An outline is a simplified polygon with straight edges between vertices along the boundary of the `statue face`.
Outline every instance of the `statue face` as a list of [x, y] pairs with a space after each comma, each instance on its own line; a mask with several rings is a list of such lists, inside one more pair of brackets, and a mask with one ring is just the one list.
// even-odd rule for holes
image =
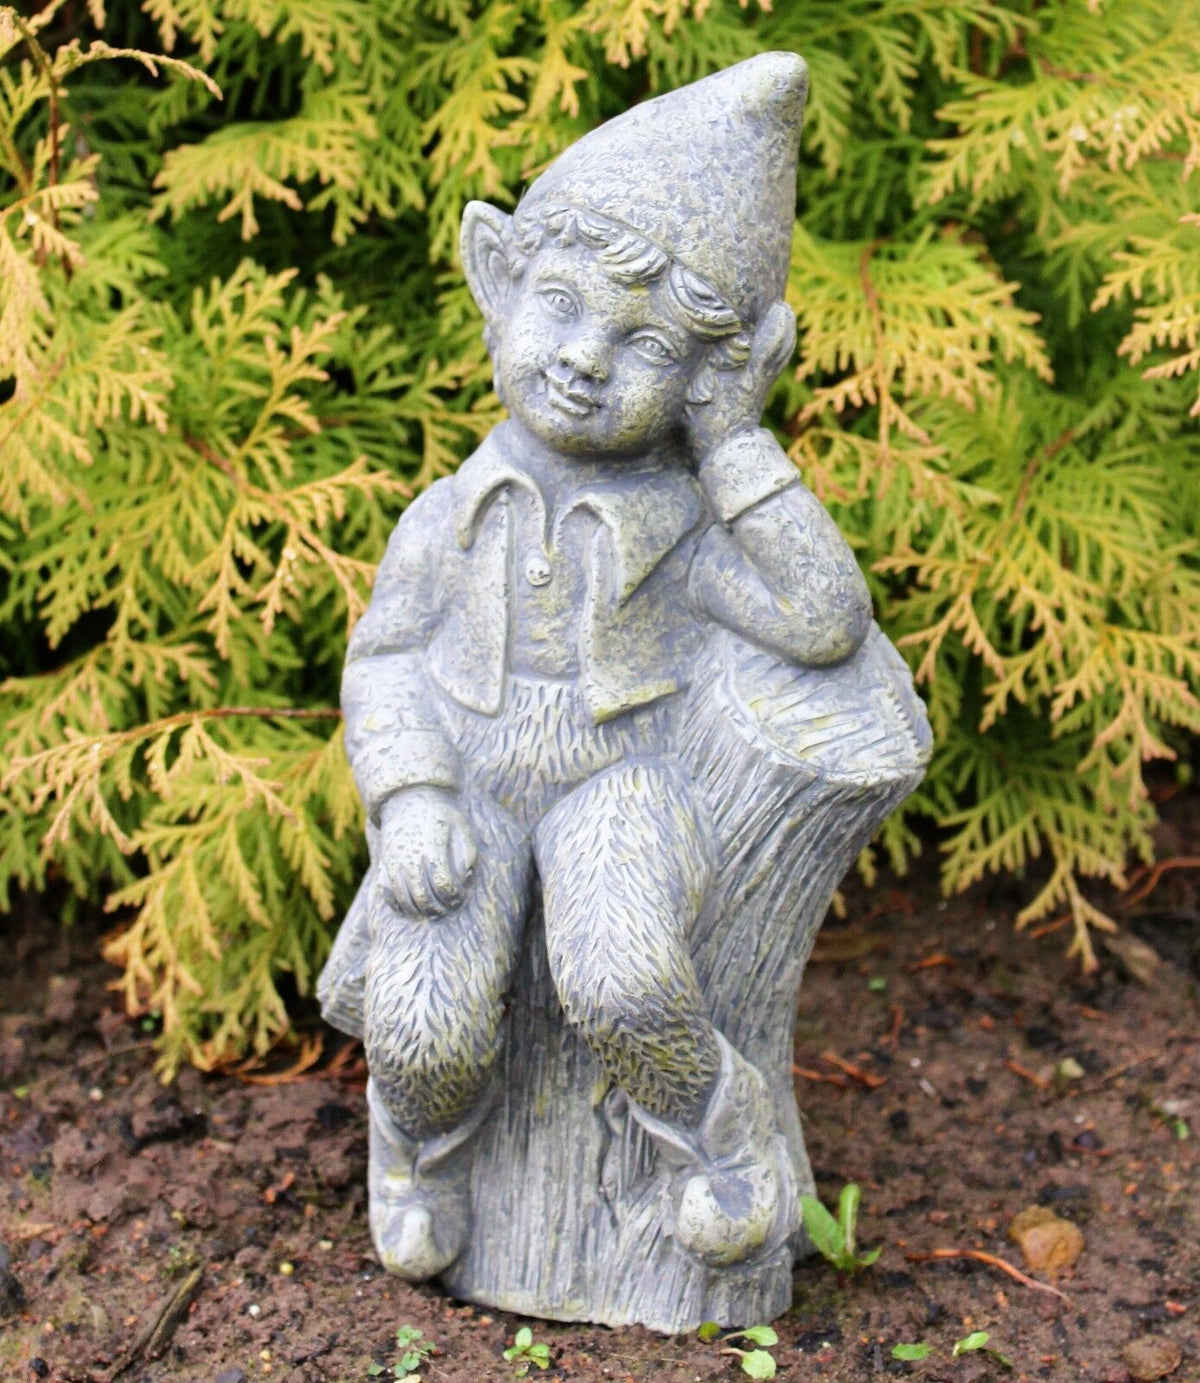
[[624, 285], [612, 277], [593, 250], [577, 245], [564, 248], [544, 247], [510, 289], [497, 326], [497, 381], [503, 402], [517, 421], [559, 453], [581, 457], [618, 459], [639, 456], [669, 441], [679, 428], [690, 384], [708, 347], [687, 330], [672, 310], [664, 279], [643, 285]]

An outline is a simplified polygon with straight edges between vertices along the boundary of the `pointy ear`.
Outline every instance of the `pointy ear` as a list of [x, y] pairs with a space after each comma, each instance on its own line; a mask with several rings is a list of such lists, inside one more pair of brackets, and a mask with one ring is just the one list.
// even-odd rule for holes
[[474, 299], [489, 324], [497, 323], [512, 284], [512, 277], [504, 241], [512, 218], [490, 204], [471, 200], [464, 209], [461, 226], [460, 249], [465, 275]]

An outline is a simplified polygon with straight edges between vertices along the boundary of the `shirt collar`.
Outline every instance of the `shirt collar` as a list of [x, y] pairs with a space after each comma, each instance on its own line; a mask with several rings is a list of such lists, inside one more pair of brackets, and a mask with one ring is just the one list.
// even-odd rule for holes
[[626, 602], [664, 559], [706, 514], [698, 483], [682, 465], [642, 473], [635, 484], [621, 483], [621, 472], [614, 466], [611, 477], [591, 481], [574, 494], [558, 513], [551, 528], [547, 507], [537, 482], [511, 454], [511, 432], [503, 423], [487, 437], [477, 452], [455, 475], [454, 529], [460, 547], [465, 550], [472, 546], [484, 513], [499, 494], [513, 488], [526, 490], [535, 503], [546, 549], [566, 517], [579, 509], [593, 513], [608, 531], [615, 557], [618, 604]]

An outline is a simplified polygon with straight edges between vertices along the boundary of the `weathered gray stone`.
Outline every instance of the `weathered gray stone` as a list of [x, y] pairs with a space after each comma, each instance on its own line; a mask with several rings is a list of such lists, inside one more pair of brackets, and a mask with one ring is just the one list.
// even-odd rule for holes
[[759, 418], [768, 389], [792, 353], [796, 323], [784, 300], [806, 70], [796, 55], [769, 53], [631, 111], [580, 140], [539, 177], [512, 217], [476, 202], [463, 215], [463, 258], [509, 416], [459, 470], [410, 505], [387, 548], [370, 606], [352, 637], [343, 686], [347, 749], [367, 810], [371, 865], [320, 981], [326, 1017], [364, 1040], [370, 1069], [370, 1223], [383, 1264], [410, 1279], [440, 1276], [455, 1296], [533, 1315], [683, 1331], [707, 1319], [743, 1326], [787, 1309], [793, 1259], [806, 1248], [796, 1197], [813, 1186], [790, 1078], [794, 1009], [805, 962], [835, 887], [883, 819], [919, 782], [930, 751], [929, 729], [906, 667], [872, 622], [867, 589], [849, 548]]

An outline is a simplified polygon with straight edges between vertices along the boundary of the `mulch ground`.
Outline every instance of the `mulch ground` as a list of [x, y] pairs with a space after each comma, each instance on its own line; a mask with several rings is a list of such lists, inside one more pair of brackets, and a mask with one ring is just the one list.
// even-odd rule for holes
[[[879, 1263], [848, 1281], [817, 1260], [796, 1270], [794, 1309], [778, 1323], [777, 1376], [786, 1380], [1054, 1380], [1114, 1383], [1129, 1378], [1130, 1343], [1150, 1340], [1176, 1383], [1200, 1380], [1200, 930], [1195, 870], [1170, 870], [1128, 914], [1125, 932], [1099, 976], [1083, 979], [1063, 955], [1064, 931], [1036, 938], [1011, 929], [1023, 892], [1007, 882], [946, 904], [925, 878], [849, 894], [849, 921], [827, 927], [806, 981], [796, 1041], [797, 1088], [821, 1195], [830, 1204], [847, 1179], [862, 1186], [861, 1243], [884, 1247]], [[154, 1078], [149, 1038], [118, 1013], [91, 929], [63, 930], [32, 906], [0, 923], [6, 965], [0, 977], [0, 1380], [354, 1383], [381, 1363], [392, 1377], [397, 1326], [416, 1326], [439, 1350], [419, 1371], [431, 1383], [483, 1383], [517, 1376], [502, 1354], [524, 1321], [453, 1302], [435, 1287], [408, 1287], [378, 1270], [365, 1223], [366, 1134], [359, 1053], [328, 1033], [322, 1063], [294, 1079], [205, 1077], [189, 1070], [168, 1088]], [[534, 1336], [551, 1350], [547, 1377], [586, 1382], [737, 1380], [740, 1360], [718, 1341], [532, 1322]], [[1057, 1281], [1065, 1300], [1030, 1287], [980, 1258], [923, 1258], [941, 1250], [980, 1251], [1029, 1272], [1006, 1227], [1029, 1206], [1045, 1206], [1083, 1230], [1083, 1253]], [[1160, 842], [1165, 856], [1194, 854], [1195, 799], [1170, 809]], [[954, 1343], [980, 1330], [1012, 1366], [983, 1351], [953, 1356]], [[896, 1342], [929, 1344], [929, 1356], [911, 1365], [891, 1357]]]

